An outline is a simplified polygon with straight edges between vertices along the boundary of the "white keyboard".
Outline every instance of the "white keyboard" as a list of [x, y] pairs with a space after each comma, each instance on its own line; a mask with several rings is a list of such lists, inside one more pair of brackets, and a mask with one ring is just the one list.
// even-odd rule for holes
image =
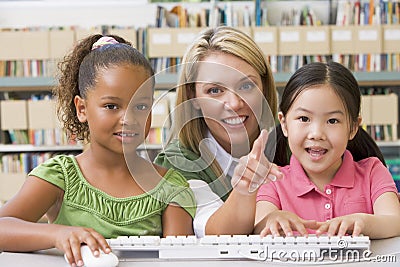
[[363, 252], [370, 249], [370, 240], [368, 236], [353, 237], [349, 236], [340, 237], [336, 236], [331, 237], [310, 235], [307, 237], [298, 236], [292, 237], [279, 237], [267, 236], [262, 238], [258, 235], [226, 235], [214, 236], [210, 235], [202, 238], [197, 238], [194, 236], [169, 236], [165, 238], [161, 238], [157, 236], [121, 236], [117, 238], [107, 240], [113, 251], [121, 261], [142, 260], [147, 258], [170, 259], [176, 259], [211, 260], [224, 259], [228, 260], [237, 259], [270, 260], [302, 260], [324, 258], [341, 257], [345, 256], [354, 258], [361, 257]]

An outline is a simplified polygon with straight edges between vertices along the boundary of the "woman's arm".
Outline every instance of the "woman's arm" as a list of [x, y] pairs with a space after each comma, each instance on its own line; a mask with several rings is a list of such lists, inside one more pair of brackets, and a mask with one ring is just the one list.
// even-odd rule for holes
[[197, 209], [196, 207], [196, 213], [193, 222], [193, 227], [195, 235], [199, 238], [204, 237], [206, 233], [205, 234], [206, 225], [210, 217], [223, 205], [223, 201], [219, 197], [218, 195], [214, 193], [206, 182], [202, 180], [189, 180], [188, 182], [192, 190], [195, 197]]
[[192, 235], [194, 234], [193, 229], [193, 221], [191, 215], [185, 210], [181, 207], [176, 204], [169, 204], [162, 216], [162, 220], [163, 236], [164, 236]]
[[206, 227], [206, 234], [249, 234], [253, 233], [256, 205], [256, 200], [257, 190], [260, 185], [269, 181], [282, 178], [282, 174], [276, 165], [270, 163], [264, 154], [265, 145], [268, 138], [268, 133], [263, 129], [261, 134], [254, 142], [252, 149], [248, 155], [241, 158], [238, 165], [236, 167], [231, 181], [233, 189], [225, 203], [214, 213], [208, 221]]
[[251, 234], [253, 231], [254, 221], [255, 207], [255, 203], [256, 193], [249, 195], [243, 195], [234, 189], [226, 201], [210, 218], [207, 222], [205, 230], [206, 234], [210, 235], [215, 234]]

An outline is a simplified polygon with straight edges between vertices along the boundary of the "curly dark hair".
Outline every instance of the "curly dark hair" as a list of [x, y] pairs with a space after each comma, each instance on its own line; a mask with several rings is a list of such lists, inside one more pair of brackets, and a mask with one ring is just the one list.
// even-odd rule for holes
[[93, 88], [96, 84], [96, 78], [100, 70], [113, 66], [124, 64], [131, 64], [135, 66], [143, 66], [148, 72], [150, 78], [155, 74], [150, 64], [143, 54], [131, 46], [131, 43], [121, 37], [114, 35], [106, 35], [115, 39], [119, 43], [115, 44], [107, 44], [93, 50], [92, 45], [104, 35], [99, 34], [95, 34], [80, 40], [70, 53], [66, 55], [58, 65], [58, 83], [53, 90], [53, 95], [55, 96], [57, 107], [57, 115], [67, 133], [68, 137], [72, 137], [78, 140], [90, 141], [88, 122], [82, 123], [77, 118], [74, 99], [77, 95], [86, 99], [87, 91]]

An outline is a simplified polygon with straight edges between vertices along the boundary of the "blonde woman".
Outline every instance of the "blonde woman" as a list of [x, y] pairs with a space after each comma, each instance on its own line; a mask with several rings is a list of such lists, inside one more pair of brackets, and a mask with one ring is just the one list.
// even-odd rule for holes
[[270, 142], [274, 139], [266, 130], [273, 128], [277, 112], [277, 93], [271, 70], [261, 50], [251, 38], [241, 31], [230, 27], [223, 26], [203, 31], [188, 48], [182, 60], [180, 79], [178, 84], [176, 106], [174, 113], [173, 137], [165, 148], [157, 157], [155, 163], [179, 170], [186, 178], [195, 194], [198, 209], [194, 221], [194, 229], [197, 236], [208, 234], [252, 234], [253, 228], [241, 223], [241, 219], [247, 221], [255, 216], [255, 198], [258, 185], [283, 177], [276, 165], [271, 163], [274, 153], [273, 149], [264, 150], [268, 138]]

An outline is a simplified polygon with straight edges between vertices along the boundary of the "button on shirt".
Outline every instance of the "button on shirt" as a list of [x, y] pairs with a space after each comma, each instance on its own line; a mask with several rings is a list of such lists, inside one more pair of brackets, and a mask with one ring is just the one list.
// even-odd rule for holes
[[302, 218], [320, 221], [325, 221], [336, 217], [359, 212], [373, 214], [373, 205], [376, 199], [385, 192], [391, 192], [398, 193], [393, 179], [387, 168], [377, 158], [372, 157], [356, 162], [353, 161], [353, 157], [349, 151], [345, 151], [342, 164], [334, 177], [330, 183], [324, 187], [324, 191], [319, 190], [308, 178], [298, 160], [293, 155], [290, 160], [290, 165], [281, 168], [285, 178], [275, 182], [262, 185], [258, 192], [257, 201], [268, 201], [276, 205], [279, 209], [293, 212]]

